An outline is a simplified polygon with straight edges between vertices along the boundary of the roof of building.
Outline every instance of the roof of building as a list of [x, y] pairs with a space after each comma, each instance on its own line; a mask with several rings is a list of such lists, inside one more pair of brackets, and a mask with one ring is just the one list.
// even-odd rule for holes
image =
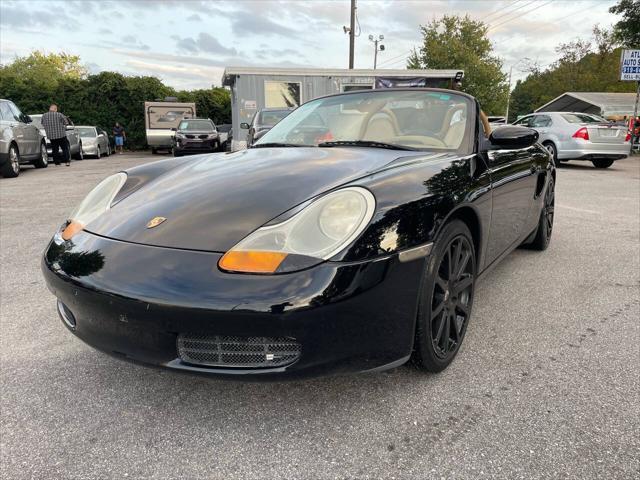
[[357, 77], [378, 77], [382, 76], [395, 77], [418, 77], [441, 78], [454, 78], [465, 73], [461, 70], [431, 70], [409, 69], [337, 69], [311, 68], [281, 68], [259, 67], [226, 67], [222, 77], [222, 85], [230, 85], [232, 77], [240, 75], [295, 76], [309, 76], [342, 77], [348, 76]]
[[636, 93], [606, 92], [566, 92], [535, 110], [535, 112], [568, 111], [581, 111], [591, 106], [595, 106], [599, 108], [603, 115], [628, 114], [633, 112], [634, 108]]

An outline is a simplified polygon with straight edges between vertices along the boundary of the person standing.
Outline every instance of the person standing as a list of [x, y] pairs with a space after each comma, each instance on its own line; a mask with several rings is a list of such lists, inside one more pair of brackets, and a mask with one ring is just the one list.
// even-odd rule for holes
[[116, 151], [118, 151], [118, 146], [120, 150], [119, 153], [122, 154], [123, 152], [123, 146], [126, 139], [126, 133], [123, 127], [117, 122], [113, 128], [113, 135], [114, 135]]
[[70, 154], [69, 143], [66, 134], [66, 126], [71, 124], [66, 116], [59, 112], [56, 103], [49, 106], [49, 111], [42, 115], [41, 123], [51, 144], [52, 148], [53, 157], [55, 165], [61, 165], [60, 149], [62, 152], [62, 160], [70, 167]]

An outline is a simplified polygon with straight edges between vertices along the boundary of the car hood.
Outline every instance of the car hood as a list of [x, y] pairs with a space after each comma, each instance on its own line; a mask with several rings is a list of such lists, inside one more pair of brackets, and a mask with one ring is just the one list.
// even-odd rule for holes
[[[321, 193], [369, 174], [403, 157], [425, 156], [424, 152], [412, 152], [365, 148], [303, 148], [256, 148], [230, 154], [214, 154], [195, 157], [156, 177], [147, 180], [88, 226], [87, 231], [107, 237], [130, 242], [164, 247], [225, 252], [251, 232], [292, 208]], [[165, 221], [155, 228], [146, 228], [153, 217], [166, 217]]]

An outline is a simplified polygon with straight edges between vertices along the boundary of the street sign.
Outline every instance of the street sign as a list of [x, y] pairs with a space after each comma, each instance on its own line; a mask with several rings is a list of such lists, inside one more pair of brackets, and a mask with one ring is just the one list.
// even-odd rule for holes
[[620, 79], [623, 81], [636, 81], [640, 82], [640, 50], [623, 50], [622, 53], [620, 73]]

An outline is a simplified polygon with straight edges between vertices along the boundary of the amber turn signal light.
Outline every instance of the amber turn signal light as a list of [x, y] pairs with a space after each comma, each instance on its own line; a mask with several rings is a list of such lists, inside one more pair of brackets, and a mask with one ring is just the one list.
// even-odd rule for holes
[[71, 221], [62, 232], [62, 237], [64, 240], [68, 240], [72, 238], [75, 234], [81, 231], [84, 227], [84, 225], [79, 222], [75, 221]]
[[236, 272], [253, 273], [274, 273], [282, 262], [287, 257], [286, 253], [277, 252], [255, 251], [229, 251], [219, 260], [219, 267], [223, 270]]

